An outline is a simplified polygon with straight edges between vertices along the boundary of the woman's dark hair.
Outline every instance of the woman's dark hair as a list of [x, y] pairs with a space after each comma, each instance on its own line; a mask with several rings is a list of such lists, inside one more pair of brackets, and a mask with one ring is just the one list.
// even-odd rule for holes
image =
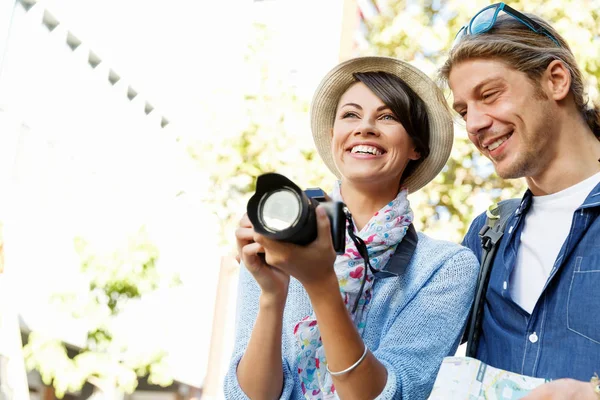
[[429, 142], [430, 135], [429, 120], [426, 106], [422, 99], [401, 79], [389, 73], [379, 71], [377, 72], [370, 72], [354, 73], [353, 75], [356, 80], [366, 85], [395, 115], [415, 144], [415, 149], [421, 156], [418, 160], [410, 160], [402, 174], [401, 183], [417, 168], [430, 153]]

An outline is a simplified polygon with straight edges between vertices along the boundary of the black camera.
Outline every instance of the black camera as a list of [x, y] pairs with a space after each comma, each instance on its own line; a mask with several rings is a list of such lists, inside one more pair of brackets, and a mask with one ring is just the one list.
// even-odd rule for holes
[[346, 220], [343, 202], [327, 201], [324, 192], [319, 188], [303, 191], [289, 179], [282, 175], [275, 173], [267, 173], [258, 177], [255, 194], [251, 197], [247, 205], [247, 214], [256, 232], [273, 239], [304, 245], [311, 243], [317, 238], [316, 208], [319, 204], [324, 207], [330, 221], [333, 244], [336, 254], [343, 254], [345, 250], [345, 240]]

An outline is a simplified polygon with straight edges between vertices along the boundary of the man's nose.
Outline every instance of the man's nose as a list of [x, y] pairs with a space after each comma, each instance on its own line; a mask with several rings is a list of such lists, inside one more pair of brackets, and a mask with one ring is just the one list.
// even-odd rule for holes
[[466, 130], [470, 135], [477, 136], [482, 133], [488, 128], [492, 125], [492, 118], [488, 114], [483, 112], [479, 108], [475, 107], [470, 107], [466, 119]]

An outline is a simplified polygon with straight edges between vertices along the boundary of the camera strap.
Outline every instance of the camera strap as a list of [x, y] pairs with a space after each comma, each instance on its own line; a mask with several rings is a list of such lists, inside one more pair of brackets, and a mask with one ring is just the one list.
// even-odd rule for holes
[[358, 295], [356, 299], [351, 312], [355, 313], [358, 307], [359, 301], [362, 295], [366, 281], [367, 277], [367, 268], [374, 274], [380, 271], [374, 268], [370, 263], [368, 252], [366, 245], [362, 238], [355, 235], [354, 230], [355, 230], [352, 215], [346, 207], [344, 210], [348, 224], [347, 230], [359, 253], [363, 259], [365, 264], [365, 272], [363, 275]]
[[418, 235], [413, 224], [410, 224], [405, 234], [405, 235], [397, 246], [392, 258], [375, 275], [375, 277], [380, 279], [393, 277], [397, 277], [403, 274], [409, 264], [418, 242]]
[[371, 265], [366, 244], [363, 239], [357, 236], [354, 232], [355, 229], [352, 216], [347, 207], [345, 207], [344, 211], [348, 224], [347, 230], [350, 237], [354, 243], [365, 264], [365, 274], [363, 274], [362, 280], [358, 295], [352, 309], [352, 313], [356, 312], [363, 292], [367, 277], [367, 273], [366, 269], [368, 268], [374, 276], [380, 277], [399, 276], [399, 269], [403, 269], [410, 262], [418, 241], [417, 235], [413, 225], [409, 225], [406, 235], [399, 244], [394, 254], [393, 259], [398, 258], [401, 262], [391, 270], [387, 271], [385, 268], [377, 269]]

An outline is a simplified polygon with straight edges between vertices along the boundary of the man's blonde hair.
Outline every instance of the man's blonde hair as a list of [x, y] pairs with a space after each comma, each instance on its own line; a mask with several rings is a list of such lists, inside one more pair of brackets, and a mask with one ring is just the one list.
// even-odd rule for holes
[[551, 38], [543, 34], [536, 33], [520, 22], [509, 16], [503, 15], [499, 17], [491, 30], [477, 35], [466, 35], [452, 48], [446, 61], [439, 72], [440, 81], [446, 84], [453, 66], [470, 59], [496, 59], [527, 75], [537, 88], [540, 84], [540, 78], [550, 63], [555, 60], [561, 61], [569, 71], [571, 75], [571, 85], [570, 89], [577, 108], [581, 113], [596, 137], [600, 138], [600, 108], [596, 106], [591, 108], [588, 107], [584, 88], [583, 77], [572, 52], [565, 40], [552, 26], [542, 19], [534, 15], [525, 14], [530, 18], [542, 26], [561, 44], [559, 48]]

